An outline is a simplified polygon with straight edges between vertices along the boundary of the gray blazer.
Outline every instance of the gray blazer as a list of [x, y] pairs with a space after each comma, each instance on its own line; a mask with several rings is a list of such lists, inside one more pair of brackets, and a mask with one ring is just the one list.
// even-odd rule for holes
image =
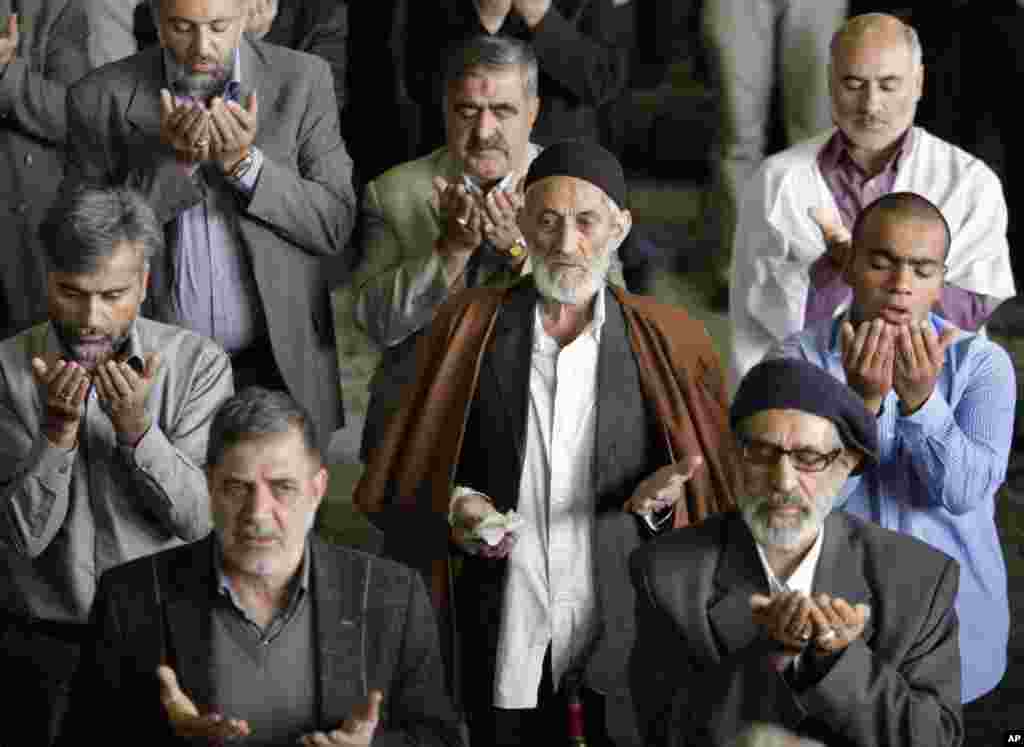
[[[456, 716], [444, 688], [436, 625], [425, 587], [418, 574], [403, 566], [347, 548], [327, 544], [314, 536], [311, 540], [311, 590], [317, 651], [317, 729], [327, 731], [338, 727], [373, 688], [383, 691], [382, 720], [373, 740], [374, 747], [396, 747], [411, 744], [433, 747], [463, 746]], [[76, 745], [99, 734], [114, 734], [113, 744], [179, 745], [170, 732], [160, 700], [155, 668], [163, 662], [174, 667], [183, 691], [203, 710], [214, 702], [214, 692], [211, 649], [211, 602], [217, 586], [213, 563], [213, 535], [203, 540], [118, 567], [102, 577], [93, 612], [94, 644], [86, 648], [73, 684], [70, 709], [57, 744]], [[110, 706], [116, 702], [119, 724], [110, 732]]]
[[0, 217], [4, 226], [4, 245], [0, 257], [0, 340], [46, 319], [46, 266], [36, 232], [57, 191], [63, 168], [63, 149], [66, 133], [65, 103], [66, 87], [88, 70], [88, 30], [83, 3], [64, 0], [0, 0], [0, 23], [5, 29], [9, 12], [19, 12], [20, 39], [16, 59], [0, 74]]
[[712, 517], [699, 525], [670, 532], [632, 554], [630, 565], [637, 596], [636, 640], [630, 662], [633, 699], [648, 745], [726, 745], [751, 721], [774, 723], [834, 747], [864, 747], [919, 744], [937, 747], [959, 745], [963, 738], [960, 698], [960, 659], [954, 603], [960, 575], [956, 561], [919, 541], [837, 511], [827, 516], [822, 550], [813, 589], [872, 607], [862, 638], [852, 642], [819, 682], [798, 692], [768, 663], [769, 643], [761, 637], [750, 613], [749, 597], [770, 591], [753, 539], [739, 512]]
[[[292, 394], [311, 412], [323, 444], [343, 421], [332, 310], [324, 260], [343, 251], [353, 227], [356, 207], [351, 182], [352, 164], [339, 133], [333, 78], [328, 64], [318, 57], [244, 38], [241, 47], [243, 98], [255, 90], [259, 104], [259, 129], [254, 143], [267, 157], [251, 199], [238, 198], [239, 227], [266, 315], [275, 360]], [[81, 182], [125, 184], [145, 193], [167, 229], [167, 253], [153, 262], [148, 314], [157, 319], [174, 320], [170, 294], [175, 270], [175, 220], [181, 212], [203, 199], [202, 189], [177, 166], [173, 152], [159, 140], [159, 89], [166, 86], [161, 48], [154, 47], [93, 71], [68, 92], [68, 161], [63, 189]]]

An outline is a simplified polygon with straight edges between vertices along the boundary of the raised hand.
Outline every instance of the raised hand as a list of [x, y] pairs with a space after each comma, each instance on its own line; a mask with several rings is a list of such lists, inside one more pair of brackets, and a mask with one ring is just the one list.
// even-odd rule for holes
[[478, 201], [478, 208], [482, 214], [483, 232], [497, 250], [518, 261], [525, 260], [524, 240], [518, 225], [518, 217], [523, 205], [522, 180], [514, 192], [507, 192], [502, 189], [492, 189], [488, 194]]
[[258, 39], [262, 39], [269, 31], [278, 12], [278, 0], [250, 0], [245, 29], [249, 34]]
[[896, 341], [896, 354], [893, 379], [893, 386], [899, 396], [901, 411], [905, 414], [912, 413], [921, 407], [931, 395], [943, 364], [946, 350], [955, 339], [960, 330], [952, 326], [945, 328], [940, 337], [929, 320], [922, 320], [900, 328]]
[[799, 654], [806, 645], [811, 636], [813, 628], [811, 617], [814, 604], [807, 595], [796, 591], [778, 593], [767, 596], [757, 594], [751, 595], [750, 602], [753, 619], [767, 637], [779, 644], [786, 653], [792, 655]]
[[664, 466], [642, 481], [624, 505], [622, 510], [643, 515], [662, 510], [674, 505], [685, 495], [685, 486], [704, 461], [700, 455], [682, 458], [679, 462]]
[[120, 441], [135, 446], [150, 428], [151, 419], [145, 408], [146, 400], [160, 365], [160, 353], [146, 353], [143, 371], [139, 374], [129, 363], [109, 360], [95, 368], [94, 378], [101, 405], [110, 418]]
[[811, 614], [813, 627], [811, 651], [818, 656], [828, 656], [843, 650], [863, 634], [870, 612], [868, 605], [858, 603], [854, 608], [841, 598], [822, 593], [814, 596], [813, 601], [814, 605]]
[[311, 747], [369, 747], [380, 719], [380, 706], [383, 700], [383, 693], [377, 689], [369, 693], [367, 700], [362, 704], [343, 722], [339, 728], [327, 733], [317, 732], [302, 737], [299, 743]]
[[440, 176], [433, 179], [434, 194], [443, 223], [442, 232], [437, 248], [442, 254], [459, 253], [469, 253], [478, 247], [483, 238], [482, 227], [482, 218], [475, 199], [466, 189], [464, 185], [457, 183], [449, 183]]
[[517, 532], [508, 532], [497, 545], [491, 546], [481, 540], [475, 533], [477, 526], [489, 516], [498, 513], [490, 501], [480, 494], [468, 494], [457, 498], [453, 506], [452, 540], [467, 553], [491, 559], [501, 559], [507, 557], [514, 547], [518, 539]]
[[481, 23], [488, 32], [494, 34], [499, 30], [505, 19], [512, 9], [512, 0], [480, 0], [477, 4], [478, 16]]
[[258, 128], [258, 104], [256, 93], [252, 91], [249, 95], [244, 109], [236, 102], [217, 97], [212, 100], [210, 106], [210, 157], [218, 162], [225, 173], [229, 173], [241, 160], [247, 156], [256, 136]]
[[244, 720], [226, 718], [220, 714], [200, 715], [198, 708], [180, 688], [176, 674], [169, 666], [160, 665], [156, 673], [160, 683], [160, 698], [169, 722], [176, 736], [180, 738], [193, 738], [213, 740], [221, 740], [234, 739], [249, 736], [250, 730], [248, 723]]
[[55, 355], [46, 359], [38, 357], [32, 359], [31, 366], [43, 400], [42, 430], [47, 439], [56, 447], [70, 449], [76, 445], [80, 422], [84, 412], [84, 404], [91, 380], [86, 369], [76, 362], [57, 359]]
[[0, 34], [0, 66], [4, 66], [10, 64], [16, 58], [19, 41], [18, 18], [18, 14], [10, 14], [7, 19], [6, 28], [3, 34]]
[[822, 207], [809, 209], [810, 216], [822, 232], [830, 260], [838, 268], [842, 269], [850, 258], [850, 252], [852, 245], [852, 237], [850, 233], [834, 210], [829, 210]]
[[160, 137], [162, 142], [174, 150], [178, 160], [186, 163], [195, 164], [208, 160], [210, 156], [210, 115], [200, 103], [187, 103], [177, 104], [169, 90], [161, 88], [161, 114]]
[[869, 322], [862, 322], [855, 332], [851, 322], [843, 322], [840, 331], [840, 346], [847, 383], [864, 401], [869, 410], [874, 413], [878, 412], [885, 398], [893, 387], [896, 328], [881, 319], [877, 318]]
[[512, 7], [523, 19], [526, 23], [528, 27], [532, 28], [538, 24], [546, 14], [551, 6], [551, 0], [512, 0]]

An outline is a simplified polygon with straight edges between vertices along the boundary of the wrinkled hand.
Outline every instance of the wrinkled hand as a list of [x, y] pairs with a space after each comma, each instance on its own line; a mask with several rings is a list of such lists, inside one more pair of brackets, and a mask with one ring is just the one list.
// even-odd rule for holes
[[16, 57], [19, 41], [18, 18], [18, 14], [9, 14], [7, 21], [6, 28], [3, 34], [0, 34], [0, 66], [5, 66], [13, 62]]
[[663, 510], [676, 504], [685, 494], [685, 486], [703, 462], [702, 456], [685, 457], [679, 462], [664, 466], [642, 481], [623, 506], [624, 511], [645, 515]]
[[874, 413], [878, 412], [885, 398], [893, 387], [894, 375], [894, 362], [898, 329], [880, 318], [861, 323], [855, 332], [850, 321], [843, 322], [840, 331], [840, 346], [847, 383], [864, 401], [868, 409]]
[[493, 189], [485, 196], [477, 201], [477, 206], [482, 215], [482, 224], [483, 232], [496, 249], [518, 261], [525, 260], [525, 251], [520, 243], [523, 239], [518, 223], [518, 217], [523, 205], [522, 187], [524, 182], [520, 180], [514, 191], [510, 193], [500, 189]]
[[43, 404], [42, 430], [47, 439], [55, 446], [65, 449], [75, 448], [81, 418], [84, 413], [84, 403], [90, 384], [90, 378], [85, 368], [76, 362], [60, 360], [53, 354], [46, 358], [34, 357], [31, 363], [35, 380], [40, 388]]
[[246, 22], [245, 31], [257, 39], [262, 39], [269, 31], [276, 17], [278, 10], [278, 0], [250, 0]]
[[307, 747], [367, 747], [371, 744], [375, 731], [380, 719], [380, 705], [383, 700], [383, 693], [378, 690], [371, 690], [366, 701], [349, 716], [339, 728], [328, 733], [318, 732], [304, 736], [298, 741]]
[[177, 104], [169, 90], [161, 88], [161, 114], [160, 137], [162, 142], [172, 148], [180, 161], [191, 164], [201, 163], [209, 159], [211, 138], [209, 113], [200, 103], [187, 103]]
[[850, 251], [852, 247], [852, 235], [842, 222], [840, 217], [832, 210], [821, 207], [809, 209], [810, 217], [815, 221], [822, 233], [830, 260], [837, 268], [842, 269], [850, 258]]
[[512, 7], [523, 19], [526, 23], [528, 27], [533, 28], [541, 21], [551, 7], [551, 0], [512, 0]]
[[145, 408], [146, 400], [160, 365], [160, 354], [156, 352], [145, 353], [144, 369], [140, 375], [129, 363], [110, 360], [94, 369], [94, 378], [101, 406], [110, 418], [120, 441], [133, 445], [138, 443], [150, 427], [151, 419]]
[[729, 743], [729, 747], [825, 747], [822, 743], [804, 738], [777, 725], [761, 722], [755, 722], [748, 727], [733, 741]]
[[870, 614], [870, 607], [865, 604], [858, 604], [852, 608], [844, 599], [823, 594], [814, 595], [812, 615], [813, 629], [811, 638], [812, 644], [810, 648], [814, 655], [822, 657], [829, 656], [843, 650], [862, 635]]
[[236, 102], [217, 97], [212, 100], [210, 106], [210, 157], [219, 163], [224, 173], [228, 173], [248, 154], [257, 134], [258, 124], [258, 104], [256, 93], [252, 91], [249, 95], [244, 109]]
[[943, 363], [946, 350], [955, 339], [960, 330], [952, 326], [945, 328], [939, 337], [930, 321], [923, 320], [900, 328], [896, 341], [896, 352], [893, 376], [893, 387], [900, 399], [901, 412], [906, 415], [914, 412], [922, 406], [931, 395]]
[[518, 540], [518, 533], [509, 531], [497, 545], [491, 546], [481, 540], [473, 533], [476, 526], [489, 516], [498, 512], [488, 500], [479, 494], [468, 494], [457, 499], [453, 507], [454, 526], [452, 528], [452, 539], [466, 553], [490, 559], [502, 559], [508, 556]]
[[169, 667], [162, 665], [157, 669], [157, 676], [160, 682], [160, 698], [169, 722], [176, 736], [180, 738], [195, 738], [213, 740], [235, 739], [249, 736], [250, 730], [248, 723], [243, 720], [226, 718], [220, 714], [200, 715], [198, 709], [188, 696], [181, 691], [175, 672]]
[[812, 612], [815, 606], [808, 596], [800, 592], [784, 592], [766, 596], [758, 594], [751, 595], [750, 602], [754, 622], [759, 626], [767, 637], [781, 645], [786, 654], [795, 655], [802, 651], [813, 631]]

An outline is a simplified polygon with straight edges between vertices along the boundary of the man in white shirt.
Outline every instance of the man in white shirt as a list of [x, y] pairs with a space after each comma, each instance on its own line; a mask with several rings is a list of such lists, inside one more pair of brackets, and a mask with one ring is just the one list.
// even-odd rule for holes
[[761, 362], [743, 379], [729, 413], [740, 454], [738, 511], [713, 517], [699, 525], [664, 535], [631, 555], [630, 565], [637, 596], [637, 626], [630, 666], [633, 698], [647, 745], [730, 746], [748, 724], [767, 723], [828, 745], [960, 745], [963, 737], [957, 614], [954, 605], [959, 576], [958, 562], [920, 541], [832, 509], [847, 476], [880, 459], [876, 421], [859, 396], [828, 373], [806, 361], [783, 359]]
[[849, 232], [862, 208], [882, 195], [896, 190], [919, 193], [940, 208], [953, 232], [946, 283], [935, 311], [960, 328], [972, 331], [982, 326], [998, 304], [1015, 293], [1006, 236], [1007, 209], [999, 179], [981, 160], [913, 125], [925, 78], [916, 31], [890, 15], [868, 14], [850, 19], [834, 36], [829, 70], [834, 128], [769, 158], [746, 186], [739, 207], [731, 280], [730, 315], [733, 330], [731, 380], [733, 385], [774, 345], [810, 324], [830, 318], [848, 304], [851, 289], [842, 281], [841, 270]]
[[[588, 745], [639, 745], [625, 683], [625, 658], [630, 646], [634, 605], [625, 566], [628, 551], [661, 529], [694, 521], [731, 505], [724, 405], [722, 372], [706, 332], [684, 312], [606, 285], [609, 261], [631, 226], [621, 168], [610, 152], [587, 142], [550, 145], [532, 162], [525, 183], [525, 207], [520, 220], [534, 274], [511, 288], [467, 291], [442, 308], [417, 352], [418, 372], [357, 490], [354, 502], [384, 530], [386, 551], [428, 572], [442, 615], [448, 614], [449, 531], [442, 517], [448, 517], [461, 569], [454, 591], [462, 697], [474, 745], [555, 744], [566, 741], [568, 700], [575, 692], [582, 700]], [[499, 529], [510, 508], [520, 517], [518, 529], [492, 538], [480, 529]]]

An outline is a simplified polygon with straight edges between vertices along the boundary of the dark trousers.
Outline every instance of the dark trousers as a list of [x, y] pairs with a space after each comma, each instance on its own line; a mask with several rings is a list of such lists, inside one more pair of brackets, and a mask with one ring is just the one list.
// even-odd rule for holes
[[234, 386], [236, 393], [249, 386], [258, 386], [273, 390], [288, 391], [282, 375], [276, 363], [269, 338], [265, 337], [257, 341], [247, 348], [231, 355]]
[[[562, 687], [557, 693], [553, 687], [550, 645], [544, 658], [542, 679], [538, 689], [537, 707], [533, 709], [504, 709], [492, 707], [468, 714], [471, 747], [558, 747], [568, 744], [568, 696]], [[584, 711], [584, 729], [588, 747], [615, 747], [607, 735], [605, 717], [605, 697], [596, 691], [583, 687], [580, 696]]]
[[55, 741], [59, 725], [67, 709], [71, 682], [88, 626], [45, 622], [36, 623], [0, 614], [0, 670], [9, 686], [5, 690], [5, 712], [18, 736], [18, 744], [46, 747]]
[[1004, 714], [1014, 709], [1007, 707], [1007, 701], [1013, 701], [1013, 696], [997, 688], [971, 702], [963, 705], [964, 739], [963, 744], [967, 747], [1003, 744], [1004, 730], [1008, 728], [1018, 728], [1016, 724], [1012, 725], [1001, 724]]

